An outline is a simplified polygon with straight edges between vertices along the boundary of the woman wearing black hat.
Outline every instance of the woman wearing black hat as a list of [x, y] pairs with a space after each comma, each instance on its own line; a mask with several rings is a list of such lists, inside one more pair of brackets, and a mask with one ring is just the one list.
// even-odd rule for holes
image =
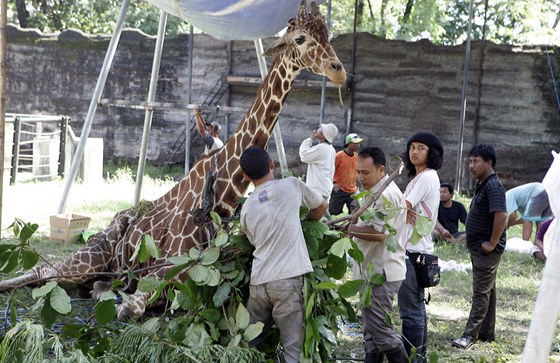
[[[408, 241], [406, 246], [407, 252], [434, 253], [432, 234], [436, 224], [440, 198], [439, 193], [440, 181], [436, 171], [442, 166], [443, 158], [443, 147], [439, 139], [433, 134], [429, 132], [421, 132], [412, 136], [408, 141], [406, 151], [403, 158], [409, 176], [414, 177], [408, 184], [404, 193], [408, 210], [407, 215], [407, 231]], [[426, 356], [427, 340], [427, 318], [426, 314], [424, 288], [419, 286], [414, 267], [407, 256], [406, 263], [407, 268], [406, 277], [401, 286], [398, 295], [398, 301], [405, 347], [410, 356], [412, 346], [416, 348], [416, 357], [414, 362], [423, 362]], [[416, 243], [411, 243], [411, 238], [418, 214], [431, 219], [431, 230]]]

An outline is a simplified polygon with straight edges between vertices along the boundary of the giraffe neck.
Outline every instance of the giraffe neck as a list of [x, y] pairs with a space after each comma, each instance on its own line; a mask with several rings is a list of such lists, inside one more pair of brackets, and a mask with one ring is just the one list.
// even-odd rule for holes
[[254, 146], [266, 147], [270, 136], [275, 125], [282, 107], [296, 77], [300, 72], [300, 67], [288, 61], [287, 56], [276, 59], [260, 87], [255, 100], [234, 134], [225, 144], [218, 159], [216, 184], [214, 189], [216, 193], [215, 199], [218, 211], [229, 215], [233, 214], [239, 198], [243, 196], [249, 183], [244, 181], [239, 163], [240, 156], [247, 147]]

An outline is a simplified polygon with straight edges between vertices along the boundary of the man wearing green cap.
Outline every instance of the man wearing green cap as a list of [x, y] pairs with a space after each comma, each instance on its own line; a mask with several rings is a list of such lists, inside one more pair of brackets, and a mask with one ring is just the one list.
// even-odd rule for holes
[[359, 207], [359, 203], [351, 197], [357, 191], [356, 179], [357, 175], [356, 168], [360, 143], [364, 140], [355, 133], [351, 133], [346, 136], [344, 149], [338, 152], [335, 157], [335, 173], [333, 178], [334, 182], [329, 205], [329, 214], [334, 215], [342, 213], [344, 205], [346, 204], [349, 214]]

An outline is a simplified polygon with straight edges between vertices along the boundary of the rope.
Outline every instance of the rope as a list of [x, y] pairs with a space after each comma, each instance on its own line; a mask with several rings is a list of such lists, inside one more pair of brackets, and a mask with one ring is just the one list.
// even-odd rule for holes
[[553, 85], [555, 93], [557, 104], [559, 112], [560, 112], [560, 98], [558, 92], [557, 86], [556, 85], [556, 81], [553, 70], [550, 57], [550, 54], [548, 50], [548, 46], [546, 44], [545, 47], [546, 53], [547, 55], [548, 63], [551, 75]]

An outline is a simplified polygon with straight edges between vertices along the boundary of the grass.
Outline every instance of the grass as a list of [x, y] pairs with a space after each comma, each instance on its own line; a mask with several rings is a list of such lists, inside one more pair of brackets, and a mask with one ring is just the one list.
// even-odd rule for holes
[[[497, 341], [492, 343], [477, 343], [469, 351], [451, 347], [451, 340], [462, 334], [470, 309], [472, 272], [444, 272], [439, 286], [429, 289], [432, 296], [431, 302], [427, 305], [429, 330], [429, 352], [436, 352], [440, 362], [520, 362], [544, 265], [526, 254], [506, 251], [502, 257], [497, 280], [497, 316], [496, 329]], [[97, 231], [106, 227], [116, 212], [130, 207], [134, 188], [134, 166], [111, 164], [105, 170], [107, 178], [103, 185], [93, 186], [78, 184], [69, 204], [70, 211], [91, 216], [90, 230]], [[32, 242], [37, 251], [50, 261], [55, 261], [80, 248], [81, 244], [61, 244], [48, 241], [48, 217], [58, 203], [58, 196], [54, 191], [60, 191], [63, 182], [59, 180], [54, 182], [26, 183], [14, 187], [10, 186], [6, 195], [22, 205], [21, 209], [9, 208], [7, 214], [21, 218], [25, 221], [41, 223], [39, 232]], [[343, 332], [338, 335], [340, 347], [336, 356], [351, 359], [360, 359], [364, 356], [360, 324], [343, 325]], [[150, 166], [152, 176], [144, 179], [143, 199], [154, 199], [162, 195], [174, 185], [174, 179], [180, 174], [177, 170], [173, 171], [174, 175], [162, 174]], [[435, 253], [444, 261], [454, 260], [458, 263], [470, 263], [470, 258], [464, 244], [436, 244]], [[22, 289], [17, 292], [17, 301], [30, 310], [33, 302], [30, 296], [30, 289]], [[560, 331], [557, 330], [550, 361], [559, 361]], [[521, 226], [515, 226], [508, 231], [508, 237], [521, 237]], [[464, 203], [467, 209], [470, 201], [468, 197], [458, 195], [456, 199]], [[394, 318], [397, 331], [400, 331], [400, 321], [395, 308]], [[0, 306], [5, 306], [7, 295], [0, 296]], [[12, 222], [4, 218], [4, 227]], [[3, 231], [3, 236], [10, 232]]]

